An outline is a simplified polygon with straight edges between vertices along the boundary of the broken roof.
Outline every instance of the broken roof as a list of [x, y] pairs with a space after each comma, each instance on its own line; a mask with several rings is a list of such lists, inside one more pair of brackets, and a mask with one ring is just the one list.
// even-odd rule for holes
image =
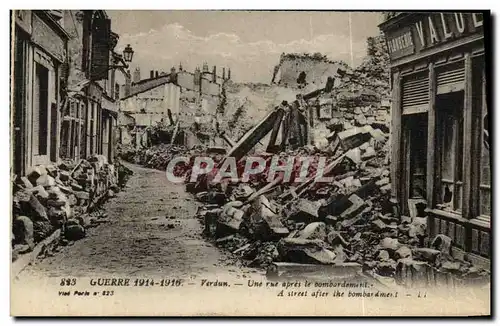
[[121, 98], [120, 100], [124, 100], [159, 86], [162, 85], [172, 82], [170, 76], [172, 75], [170, 74], [160, 76], [156, 77], [142, 80], [135, 84], [131, 86], [131, 90], [129, 95], [126, 96]]

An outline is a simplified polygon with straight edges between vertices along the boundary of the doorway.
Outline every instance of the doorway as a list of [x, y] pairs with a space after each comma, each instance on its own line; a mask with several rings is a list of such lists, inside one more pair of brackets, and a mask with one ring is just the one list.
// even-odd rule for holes
[[403, 117], [404, 135], [403, 142], [404, 158], [403, 167], [402, 198], [404, 205], [403, 214], [410, 216], [415, 214], [409, 206], [409, 200], [426, 200], [426, 195], [427, 151], [428, 115], [425, 111], [425, 113], [410, 114]]

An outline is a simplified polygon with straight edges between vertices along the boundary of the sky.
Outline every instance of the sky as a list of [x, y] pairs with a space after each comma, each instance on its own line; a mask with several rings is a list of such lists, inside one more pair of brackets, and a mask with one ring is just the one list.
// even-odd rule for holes
[[149, 78], [149, 70], [169, 71], [172, 66], [178, 67], [181, 62], [185, 70], [192, 71], [206, 61], [210, 69], [216, 64], [219, 74], [223, 67], [230, 68], [233, 80], [240, 82], [255, 82], [270, 83], [274, 66], [278, 63], [281, 52], [319, 52], [326, 55], [333, 60], [342, 60], [355, 67], [360, 64], [366, 53], [366, 37], [379, 35], [378, 25], [381, 21], [380, 13], [372, 12], [281, 11], [174, 11], [111, 10], [107, 11], [112, 21], [112, 30], [121, 36], [115, 51], [122, 51], [127, 44], [131, 45], [135, 52], [130, 66], [132, 71], [139, 66], [141, 70], [141, 78]]

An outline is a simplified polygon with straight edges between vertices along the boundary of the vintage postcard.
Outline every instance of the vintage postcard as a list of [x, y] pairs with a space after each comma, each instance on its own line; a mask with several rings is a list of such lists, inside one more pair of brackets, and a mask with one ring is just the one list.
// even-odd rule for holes
[[489, 11], [400, 12], [340, 11], [11, 10], [11, 24], [11, 314], [15, 316], [490, 316], [492, 240], [490, 223], [492, 199], [490, 132], [491, 23]]

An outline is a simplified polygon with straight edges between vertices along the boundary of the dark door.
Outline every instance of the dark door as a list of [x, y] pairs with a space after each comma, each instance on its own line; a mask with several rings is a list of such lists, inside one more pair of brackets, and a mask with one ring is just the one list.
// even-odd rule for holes
[[13, 81], [14, 102], [12, 107], [11, 105], [13, 116], [12, 144], [13, 150], [13, 171], [17, 174], [23, 174], [25, 168], [24, 164], [25, 150], [24, 144], [25, 132], [25, 120], [26, 106], [25, 98], [26, 90], [25, 86], [26, 80], [26, 42], [22, 31], [16, 28], [13, 60], [14, 58], [14, 76]]

